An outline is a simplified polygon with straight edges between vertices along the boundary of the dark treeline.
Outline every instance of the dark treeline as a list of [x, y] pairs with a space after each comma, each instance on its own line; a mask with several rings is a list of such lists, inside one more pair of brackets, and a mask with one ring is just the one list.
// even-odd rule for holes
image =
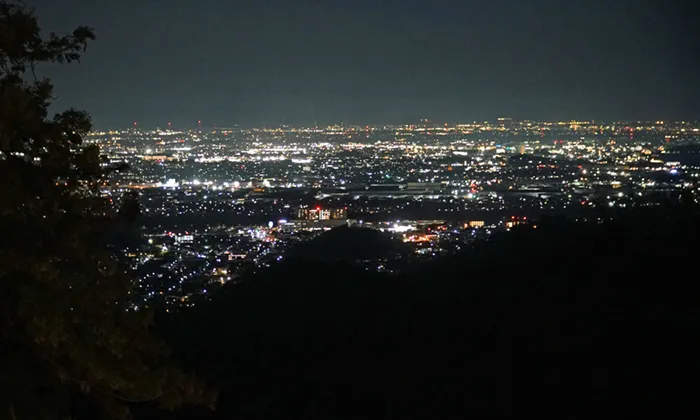
[[[631, 416], [693, 411], [698, 377], [697, 349], [700, 342], [700, 309], [694, 246], [700, 219], [697, 208], [667, 207], [623, 212], [613, 221], [579, 223], [553, 218], [499, 236], [460, 255], [419, 267], [398, 278], [371, 273], [347, 263], [313, 261], [299, 257], [226, 289], [208, 306], [161, 319], [160, 327], [183, 364], [204, 376], [220, 393], [217, 410], [189, 409], [174, 414], [158, 413], [166, 418], [305, 418], [309, 419], [390, 418], [460, 418], [474, 416], [526, 415], [586, 418], [596, 415]], [[142, 413], [153, 415], [147, 406]]]

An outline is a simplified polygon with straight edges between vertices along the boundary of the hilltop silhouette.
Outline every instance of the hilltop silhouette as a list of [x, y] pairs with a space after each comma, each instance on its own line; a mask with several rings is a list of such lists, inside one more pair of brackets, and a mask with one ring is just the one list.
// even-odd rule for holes
[[560, 418], [587, 418], [597, 415], [632, 416], [694, 411], [694, 379], [699, 373], [696, 361], [700, 330], [697, 277], [690, 252], [698, 232], [698, 211], [681, 207], [627, 213], [615, 221], [600, 219], [577, 223], [561, 219], [551, 219], [501, 235], [459, 256], [419, 267], [397, 278], [369, 272], [344, 263], [289, 262], [228, 288], [208, 307], [164, 319], [161, 325], [183, 363], [201, 373], [221, 394], [216, 413], [195, 410], [178, 415], [205, 418], [373, 418], [461, 418], [479, 416], [550, 416]]
[[390, 258], [406, 251], [403, 244], [392, 238], [387, 234], [374, 229], [345, 226], [341, 226], [323, 233], [309, 241], [303, 242], [293, 247], [289, 253], [289, 259], [300, 261], [321, 261], [325, 262], [340, 261], [348, 263], [367, 260], [376, 260]]

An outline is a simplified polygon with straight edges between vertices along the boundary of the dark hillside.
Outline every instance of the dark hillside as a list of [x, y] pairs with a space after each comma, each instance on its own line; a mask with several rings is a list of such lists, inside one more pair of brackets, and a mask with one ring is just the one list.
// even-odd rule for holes
[[211, 418], [455, 418], [488, 415], [583, 417], [598, 415], [634, 416], [692, 410], [698, 373], [697, 355], [700, 343], [700, 307], [693, 247], [699, 229], [697, 213], [677, 208], [666, 216], [652, 210], [629, 214], [618, 221], [577, 223], [554, 219], [507, 233], [458, 257], [415, 270], [403, 277], [386, 277], [336, 263], [288, 263], [231, 288], [209, 307], [173, 321], [170, 334], [177, 352], [221, 391], [218, 409]]

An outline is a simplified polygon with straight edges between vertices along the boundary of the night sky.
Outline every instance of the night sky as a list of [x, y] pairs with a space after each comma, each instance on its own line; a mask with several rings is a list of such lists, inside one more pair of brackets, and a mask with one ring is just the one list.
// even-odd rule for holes
[[171, 121], [174, 127], [195, 126], [198, 119], [206, 126], [302, 124], [346, 122], [350, 124], [411, 123], [423, 118], [447, 123], [494, 119], [505, 115], [519, 119], [696, 119], [700, 117], [700, 8], [694, 1], [596, 0], [460, 0], [456, 1], [378, 0], [249, 0], [27, 0], [36, 10], [45, 29], [61, 31], [82, 24], [94, 27], [98, 38], [89, 48], [80, 65], [46, 67], [42, 72], [55, 80], [59, 107], [74, 106], [90, 110], [97, 128], [127, 127], [137, 120], [144, 127], [164, 126]]

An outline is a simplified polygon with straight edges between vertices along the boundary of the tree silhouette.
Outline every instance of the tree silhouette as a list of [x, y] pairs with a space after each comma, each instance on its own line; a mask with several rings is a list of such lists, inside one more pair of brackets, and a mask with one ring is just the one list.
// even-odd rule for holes
[[0, 385], [0, 417], [15, 419], [40, 418], [55, 419], [77, 414], [80, 407], [92, 419], [99, 413], [119, 418], [129, 415], [125, 402], [156, 401], [166, 407], [176, 407], [184, 403], [213, 403], [215, 396], [196, 378], [184, 374], [169, 361], [167, 347], [148, 331], [153, 316], [146, 308], [136, 311], [127, 306], [133, 280], [105, 248], [104, 237], [114, 224], [116, 215], [99, 191], [102, 181], [112, 168], [105, 165], [96, 146], [83, 144], [83, 137], [91, 127], [89, 115], [73, 108], [48, 118], [53, 91], [51, 81], [35, 77], [35, 67], [43, 63], [75, 63], [95, 35], [90, 28], [80, 27], [67, 35], [50, 34], [42, 39], [36, 13], [21, 3], [2, 1], [0, 6], [0, 217], [2, 240], [0, 248], [0, 355], [3, 364]]
[[130, 191], [124, 194], [122, 198], [122, 202], [119, 209], [119, 214], [122, 219], [127, 223], [131, 223], [135, 222], [137, 218], [141, 215], [141, 208], [139, 202], [139, 196], [138, 192], [134, 190], [135, 191]]

